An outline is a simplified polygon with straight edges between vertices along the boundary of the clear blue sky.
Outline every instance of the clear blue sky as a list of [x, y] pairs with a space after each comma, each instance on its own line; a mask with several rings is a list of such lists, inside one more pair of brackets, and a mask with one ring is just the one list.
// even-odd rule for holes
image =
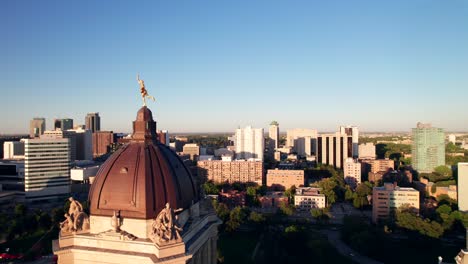
[[448, 130], [468, 131], [468, 112], [466, 108], [468, 92], [468, 0], [368, 1], [145, 1], [38, 1], [0, 0], [0, 133], [26, 133], [30, 119], [36, 116], [46, 117], [50, 129], [53, 117], [70, 117], [82, 125], [86, 112], [100, 112], [103, 129], [128, 132], [141, 104], [136, 73], [144, 79], [149, 92], [157, 98], [157, 103], [148, 103], [158, 122], [158, 128], [178, 132], [232, 131], [239, 126], [251, 125], [266, 128], [271, 120], [278, 120], [282, 131], [291, 128], [315, 128], [321, 131], [333, 131], [341, 124], [357, 125], [364, 131], [407, 131], [419, 121], [428, 122]]

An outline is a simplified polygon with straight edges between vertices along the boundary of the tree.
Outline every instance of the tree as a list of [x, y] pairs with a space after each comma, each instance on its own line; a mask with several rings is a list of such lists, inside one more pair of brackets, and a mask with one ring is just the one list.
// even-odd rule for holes
[[226, 204], [222, 203], [217, 202], [219, 201], [213, 200], [212, 203], [218, 217], [224, 222], [226, 221], [230, 213], [229, 209]]
[[252, 211], [249, 216], [248, 218], [251, 222], [259, 224], [265, 222], [266, 219], [263, 214], [255, 212], [256, 211]]
[[329, 216], [328, 210], [324, 209], [314, 208], [310, 210], [312, 217], [318, 221], [328, 221], [330, 218], [330, 214]]
[[209, 181], [205, 183], [204, 182], [203, 186], [202, 186], [205, 193], [206, 194], [212, 195], [216, 195], [219, 194], [220, 189], [219, 186], [215, 185], [212, 181]]
[[356, 189], [353, 201], [353, 206], [357, 208], [361, 208], [366, 206], [370, 204], [369, 203], [367, 196], [372, 194], [372, 184], [368, 182], [364, 182], [360, 184], [359, 184], [357, 188]]
[[231, 232], [237, 230], [239, 227], [244, 221], [246, 217], [246, 212], [240, 207], [238, 206], [231, 210], [231, 211], [229, 215], [229, 219], [226, 223], [226, 227], [227, 231]]
[[452, 177], [452, 170], [448, 167], [446, 165], [442, 165], [435, 168], [434, 167], [434, 172], [440, 175], [441, 177], [446, 178], [448, 179]]
[[14, 210], [16, 217], [25, 217], [27, 212], [27, 208], [23, 203], [22, 205], [21, 203], [16, 205]]
[[435, 221], [432, 221], [428, 219], [423, 219], [414, 213], [406, 209], [396, 211], [396, 223], [399, 227], [410, 230], [418, 232], [423, 235], [428, 236], [434, 238], [439, 238], [444, 234], [444, 229], [441, 224]]
[[295, 209], [293, 205], [284, 203], [282, 203], [279, 208], [280, 210], [278, 211], [284, 215], [290, 216], [294, 214]]
[[294, 204], [294, 196], [296, 192], [296, 186], [294, 185], [292, 186], [285, 191], [284, 195], [288, 197], [289, 199], [290, 204]]
[[327, 179], [322, 179], [319, 183], [318, 181], [318, 186], [322, 189], [322, 193], [326, 196], [327, 204], [327, 205], [331, 205], [337, 201], [337, 196], [335, 190], [336, 186], [337, 188], [337, 182], [330, 178], [325, 178]]
[[353, 200], [354, 198], [354, 193], [348, 184], [346, 187], [345, 196], [345, 200]]

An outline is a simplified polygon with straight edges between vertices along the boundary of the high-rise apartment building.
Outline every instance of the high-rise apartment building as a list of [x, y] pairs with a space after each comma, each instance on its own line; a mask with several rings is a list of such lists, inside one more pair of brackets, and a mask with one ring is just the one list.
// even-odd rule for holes
[[359, 149], [358, 145], [359, 139], [359, 131], [358, 127], [354, 126], [340, 126], [340, 132], [341, 134], [345, 134], [352, 137], [352, 156], [353, 158], [357, 158], [359, 155]]
[[458, 207], [460, 211], [468, 212], [468, 163], [462, 162], [464, 163], [458, 163], [458, 184], [457, 188], [458, 192]]
[[26, 199], [31, 201], [36, 200], [46, 200], [70, 195], [70, 138], [64, 138], [60, 139], [56, 138], [43, 138], [39, 139], [25, 139], [25, 195]]
[[376, 148], [374, 144], [370, 142], [363, 144], [359, 144], [358, 149], [359, 147], [358, 155], [359, 159], [375, 159], [376, 157]]
[[91, 130], [92, 133], [99, 131], [100, 131], [100, 118], [99, 113], [95, 112], [97, 113], [88, 113], [85, 119], [85, 127], [87, 130]]
[[242, 129], [240, 128], [236, 130], [235, 138], [236, 156], [237, 159], [241, 159], [250, 160], [250, 159], [263, 161], [264, 151], [264, 132], [263, 128], [252, 128], [250, 125]]
[[46, 123], [45, 118], [33, 118], [30, 122], [30, 128], [29, 132], [30, 138], [36, 138], [43, 134], [46, 129]]
[[317, 141], [316, 161], [319, 163], [331, 165], [338, 168], [342, 168], [345, 159], [352, 156], [352, 137], [346, 134], [342, 134], [338, 132], [334, 134], [323, 134], [318, 136]]
[[372, 195], [372, 219], [374, 223], [378, 222], [380, 220], [387, 219], [395, 210], [404, 206], [408, 206], [408, 207], [418, 213], [420, 204], [419, 203], [420, 196], [419, 192], [413, 188], [407, 188], [399, 187], [392, 183], [385, 183], [383, 187], [374, 187]]
[[359, 184], [361, 183], [361, 163], [359, 162], [355, 159], [351, 158], [347, 158], [344, 163], [344, 178], [346, 183], [354, 188]]
[[442, 128], [435, 128], [430, 125], [432, 124], [426, 124], [418, 123], [416, 128], [412, 128], [412, 137], [413, 141], [412, 146], [412, 162], [413, 168], [421, 172], [432, 172], [434, 168], [441, 165], [445, 165], [445, 134]]
[[277, 121], [273, 121], [270, 123], [269, 130], [269, 134], [270, 142], [269, 149], [271, 153], [274, 153], [275, 149], [279, 148], [279, 124]]
[[201, 179], [215, 182], [216, 183], [223, 183], [227, 182], [229, 183], [240, 182], [244, 183], [251, 182], [257, 183], [258, 185], [262, 185], [263, 181], [264, 168], [263, 167], [263, 162], [257, 161], [249, 161], [239, 160], [233, 161], [211, 160], [206, 160], [202, 161], [198, 161], [197, 165], [198, 169], [198, 174]]
[[287, 147], [292, 147], [295, 152], [299, 155], [304, 156], [309, 156], [315, 154], [317, 135], [317, 130], [313, 129], [292, 129], [287, 131], [287, 142], [286, 140]]
[[67, 118], [63, 118], [65, 119], [54, 119], [54, 130], [55, 130], [59, 129], [63, 131], [71, 129], [73, 129], [73, 119]]

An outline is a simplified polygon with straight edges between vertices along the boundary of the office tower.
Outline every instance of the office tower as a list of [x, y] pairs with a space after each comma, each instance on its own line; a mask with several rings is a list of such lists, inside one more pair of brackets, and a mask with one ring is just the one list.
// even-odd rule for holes
[[46, 123], [45, 118], [32, 118], [34, 119], [30, 121], [30, 130], [29, 132], [30, 138], [34, 138], [38, 137], [43, 134], [46, 128]]
[[75, 133], [76, 139], [76, 160], [92, 160], [93, 158], [93, 152], [92, 135], [93, 135], [91, 131], [80, 128], [76, 128], [76, 129], [67, 130], [70, 132]]
[[295, 152], [299, 155], [304, 156], [309, 156], [315, 154], [317, 134], [317, 130], [313, 129], [294, 129], [290, 130], [287, 130], [287, 139], [286, 143], [287, 147], [292, 147]]
[[106, 154], [110, 151], [110, 148], [111, 144], [115, 143], [115, 140], [114, 135], [112, 131], [96, 131], [98, 132], [92, 133], [92, 141], [93, 157], [97, 157]]
[[58, 129], [63, 131], [71, 129], [73, 129], [73, 119], [67, 118], [63, 119], [54, 119], [54, 130], [58, 130]]
[[363, 144], [359, 144], [359, 154], [358, 152], [359, 159], [375, 159], [376, 157], [376, 148], [374, 144], [370, 142]]
[[85, 127], [87, 130], [91, 130], [92, 134], [93, 133], [97, 131], [100, 131], [100, 118], [99, 113], [95, 112], [97, 113], [88, 113], [85, 119]]
[[3, 158], [6, 159], [17, 159], [24, 158], [24, 142], [22, 141], [6, 141], [8, 142], [4, 142], [3, 148], [4, 152]]
[[353, 158], [357, 158], [359, 155], [359, 149], [358, 145], [359, 137], [359, 132], [358, 127], [354, 126], [340, 126], [340, 131], [339, 131], [341, 134], [345, 134], [352, 137], [352, 156]]
[[70, 195], [70, 139], [66, 138], [43, 138], [39, 139], [25, 139], [25, 196], [27, 200], [46, 200]]
[[169, 146], [170, 141], [169, 134], [168, 130], [158, 130], [157, 133], [159, 142], [164, 145]]
[[232, 183], [239, 182], [244, 183], [253, 182], [259, 185], [263, 185], [263, 175], [264, 173], [263, 162], [259, 161], [252, 161], [238, 160], [234, 161], [212, 160], [197, 161], [198, 176], [199, 174], [200, 179], [205, 180], [212, 181], [216, 183], [226, 183], [224, 182]]
[[269, 134], [270, 142], [269, 149], [271, 153], [274, 153], [274, 150], [278, 148], [279, 146], [279, 123], [275, 121], [273, 121], [270, 123], [269, 130]]
[[52, 131], [45, 131], [43, 135], [41, 135], [40, 139], [60, 139], [67, 138], [69, 139], [70, 155], [70, 159], [71, 161], [75, 161], [77, 156], [77, 139], [76, 132], [71, 130], [65, 131], [59, 130], [56, 130]]
[[342, 134], [338, 132], [334, 134], [323, 134], [318, 136], [317, 141], [317, 152], [316, 159], [318, 163], [326, 164], [334, 166], [338, 168], [342, 168], [344, 160], [349, 157], [352, 157], [352, 137], [346, 134]]
[[385, 183], [383, 187], [374, 187], [372, 194], [372, 219], [375, 224], [380, 220], [384, 220], [391, 216], [395, 210], [403, 206], [408, 206], [416, 212], [419, 212], [419, 204], [420, 192], [412, 188], [405, 188], [396, 186], [396, 184], [392, 183]]
[[247, 160], [251, 159], [258, 160], [263, 160], [264, 148], [264, 132], [263, 128], [256, 129], [251, 127], [250, 125], [245, 128], [241, 129], [237, 129], [235, 134], [236, 140], [235, 139], [236, 147], [236, 159], [243, 159]]
[[468, 212], [468, 163], [464, 162], [462, 163], [458, 163], [458, 183], [457, 187], [458, 193], [458, 207], [460, 211]]
[[412, 146], [412, 163], [414, 169], [420, 172], [432, 172], [434, 168], [441, 165], [445, 165], [445, 136], [444, 132], [442, 128], [435, 128], [428, 124], [418, 123], [416, 128], [412, 128], [412, 137], [413, 141]]
[[357, 185], [361, 183], [361, 163], [356, 160], [352, 158], [347, 158], [344, 163], [344, 179], [347, 184], [354, 188], [358, 186]]

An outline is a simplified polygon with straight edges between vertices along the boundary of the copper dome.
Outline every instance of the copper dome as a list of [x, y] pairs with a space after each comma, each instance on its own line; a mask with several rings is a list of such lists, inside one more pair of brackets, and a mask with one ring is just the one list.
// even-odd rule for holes
[[194, 202], [198, 201], [198, 192], [194, 181], [189, 171], [177, 154], [166, 146], [158, 142], [156, 138], [156, 124], [153, 120], [151, 111], [146, 107], [142, 107], [137, 114], [137, 119], [133, 123], [134, 132], [131, 141], [116, 152], [102, 165], [91, 188], [89, 195], [91, 215], [112, 216], [114, 211], [120, 210], [121, 217], [145, 219], [154, 218], [164, 207], [169, 202], [172, 208], [189, 208]]

